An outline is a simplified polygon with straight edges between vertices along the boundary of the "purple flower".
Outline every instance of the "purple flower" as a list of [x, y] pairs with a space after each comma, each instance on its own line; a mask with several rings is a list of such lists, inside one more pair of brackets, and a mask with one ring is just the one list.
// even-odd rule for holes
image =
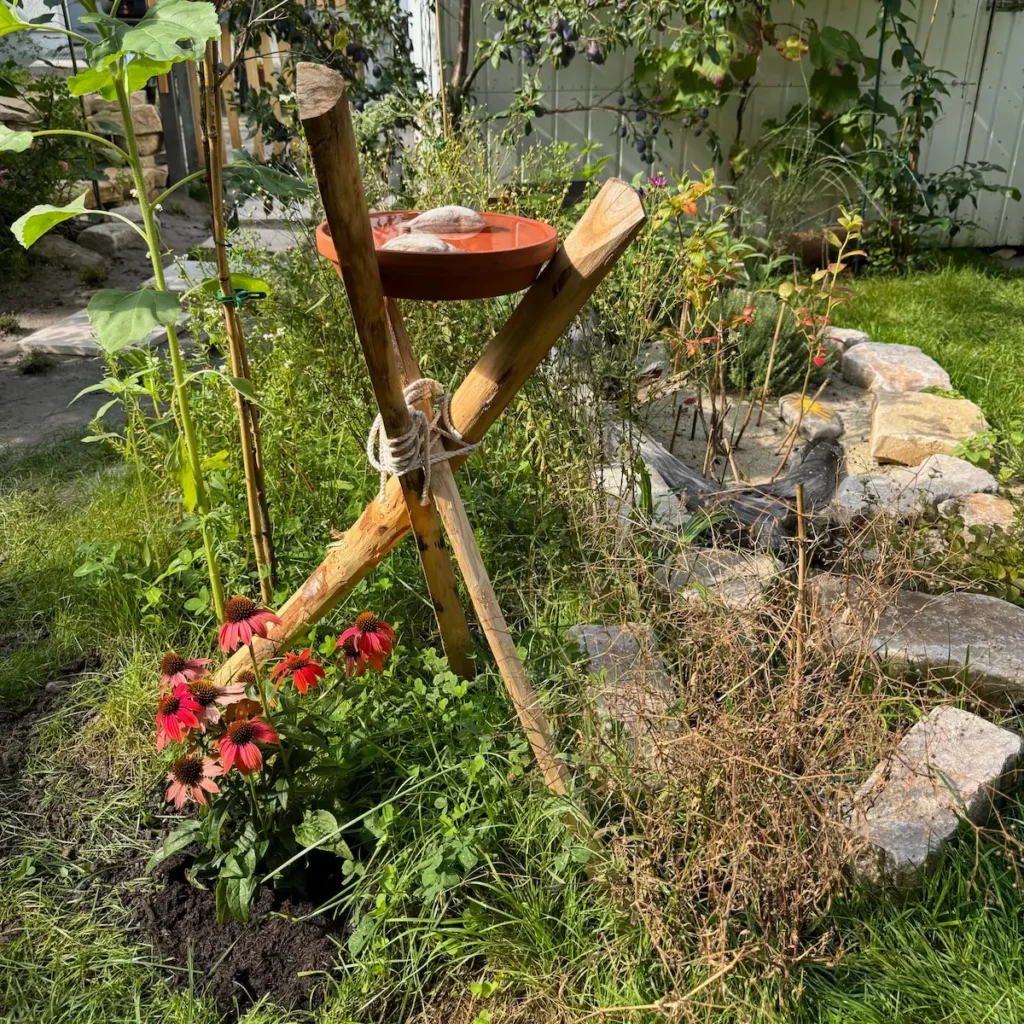
[[656, 189], [663, 188], [667, 185], [667, 179], [660, 175], [654, 175], [648, 177], [648, 183], [651, 187]]

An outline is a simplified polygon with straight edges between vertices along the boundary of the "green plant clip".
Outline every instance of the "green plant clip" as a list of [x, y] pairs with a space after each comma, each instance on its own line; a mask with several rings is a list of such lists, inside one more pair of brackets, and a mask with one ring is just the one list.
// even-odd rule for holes
[[216, 293], [216, 299], [220, 302], [225, 305], [234, 303], [240, 310], [245, 302], [251, 300], [259, 300], [264, 299], [268, 296], [266, 292], [251, 290], [244, 288], [235, 289], [233, 296], [226, 296], [218, 289]]

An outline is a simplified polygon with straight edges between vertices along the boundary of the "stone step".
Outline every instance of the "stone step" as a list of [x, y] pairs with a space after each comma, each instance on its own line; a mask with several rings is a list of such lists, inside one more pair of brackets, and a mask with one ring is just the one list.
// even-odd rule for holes
[[968, 712], [950, 707], [936, 708], [907, 732], [891, 756], [882, 761], [856, 794], [847, 822], [859, 850], [855, 858], [855, 871], [862, 880], [905, 888], [914, 887], [955, 834], [963, 819], [980, 826], [991, 818], [995, 803], [1019, 764], [1024, 743], [1021, 737]]
[[810, 581], [817, 615], [831, 644], [840, 651], [865, 649], [898, 666], [927, 670], [947, 678], [954, 689], [964, 680], [977, 697], [1002, 707], [1024, 703], [1024, 609], [993, 596], [961, 592], [933, 595], [900, 590], [890, 604], [857, 581], [823, 574]]
[[996, 479], [988, 472], [963, 459], [947, 455], [930, 455], [918, 467], [897, 469], [888, 473], [860, 474], [847, 477], [840, 483], [833, 502], [839, 518], [845, 521], [853, 517], [880, 514], [899, 516], [916, 514], [943, 501], [979, 493], [994, 493], [998, 487]]
[[596, 700], [597, 710], [603, 716], [624, 726], [632, 745], [637, 746], [648, 756], [655, 756], [657, 734], [671, 733], [674, 723], [668, 717], [668, 711], [674, 700], [674, 690], [661, 658], [656, 654], [653, 631], [649, 627], [635, 624], [619, 625], [579, 624], [568, 629], [568, 640], [579, 648], [588, 674], [600, 680]]
[[845, 350], [842, 359], [842, 371], [845, 381], [871, 391], [914, 392], [930, 387], [946, 390], [952, 390], [950, 378], [941, 366], [915, 346], [869, 342], [863, 342]]
[[874, 397], [870, 443], [871, 456], [878, 462], [915, 466], [932, 454], [952, 455], [960, 440], [972, 438], [988, 426], [979, 407], [967, 400], [920, 392], [903, 393], [877, 392]]
[[[86, 310], [82, 309], [47, 327], [39, 329], [18, 342], [19, 348], [26, 353], [39, 353], [71, 357], [92, 357], [104, 355], [103, 349], [98, 345]], [[131, 347], [143, 345], [159, 345], [167, 342], [167, 329], [161, 326], [155, 329], [147, 338], [134, 343]], [[187, 318], [184, 312], [179, 324]]]

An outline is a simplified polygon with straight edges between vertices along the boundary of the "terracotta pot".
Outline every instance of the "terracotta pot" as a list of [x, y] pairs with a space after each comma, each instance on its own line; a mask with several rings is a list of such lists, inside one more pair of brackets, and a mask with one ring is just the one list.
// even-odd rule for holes
[[[551, 226], [535, 220], [488, 212], [482, 214], [487, 224], [485, 229], [473, 234], [444, 234], [437, 236], [460, 250], [452, 253], [414, 253], [382, 250], [381, 246], [398, 233], [398, 226], [418, 215], [418, 211], [388, 211], [369, 214], [384, 294], [394, 298], [429, 300], [477, 299], [509, 294], [526, 289], [536, 278], [541, 268], [556, 253], [557, 233]], [[322, 223], [316, 230], [317, 251], [333, 263], [340, 277], [342, 269], [327, 223]]]

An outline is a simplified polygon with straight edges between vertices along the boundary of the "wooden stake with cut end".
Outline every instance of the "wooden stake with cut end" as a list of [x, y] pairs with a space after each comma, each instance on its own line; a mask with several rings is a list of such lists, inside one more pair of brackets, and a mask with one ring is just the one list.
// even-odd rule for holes
[[[272, 534], [266, 494], [258, 420], [259, 413], [256, 405], [235, 389], [235, 397], [243, 462], [251, 537], [260, 580], [261, 598], [265, 604], [272, 603], [274, 566]], [[212, 228], [220, 292], [225, 299], [233, 299], [234, 295], [225, 243], [226, 231], [223, 198], [222, 150], [220, 137], [221, 125], [218, 93], [215, 86], [218, 51], [216, 42], [206, 42], [205, 58], [203, 126], [210, 194]], [[232, 374], [236, 378], [251, 381], [239, 311], [233, 300], [222, 303]]]
[[[339, 256], [356, 328], [387, 438], [400, 438], [409, 432], [414, 422], [404, 398], [388, 328], [385, 305], [364, 192], [344, 77], [323, 65], [298, 64], [296, 90], [299, 111], [329, 225]], [[399, 478], [449, 663], [460, 676], [473, 676], [473, 665], [469, 656], [470, 634], [449, 555], [443, 540], [433, 501], [420, 502], [425, 476], [422, 468], [414, 468]]]
[[[565, 763], [558, 758], [555, 740], [513, 641], [478, 547], [450, 466], [446, 461], [433, 466], [431, 490], [478, 617], [517, 713], [548, 786], [556, 795], [565, 796], [569, 793], [569, 776]], [[388, 317], [399, 360], [403, 386], [421, 377], [420, 369], [411, 345], [397, 300], [387, 299]], [[422, 411], [432, 417], [432, 406], [429, 401], [422, 404]]]
[[[452, 422], [468, 442], [479, 442], [525, 383], [638, 233], [646, 219], [635, 189], [617, 178], [606, 183], [550, 263], [533, 284], [453, 396], [451, 407]], [[324, 560], [279, 610], [280, 624], [270, 626], [268, 639], [253, 638], [258, 660], [266, 661], [330, 612], [392, 549], [410, 527], [398, 481], [390, 479], [383, 500], [373, 499], [355, 523], [330, 547]], [[248, 652], [238, 652], [216, 671], [215, 680], [222, 684], [248, 666]], [[456, 470], [463, 459], [452, 459], [451, 468]]]

